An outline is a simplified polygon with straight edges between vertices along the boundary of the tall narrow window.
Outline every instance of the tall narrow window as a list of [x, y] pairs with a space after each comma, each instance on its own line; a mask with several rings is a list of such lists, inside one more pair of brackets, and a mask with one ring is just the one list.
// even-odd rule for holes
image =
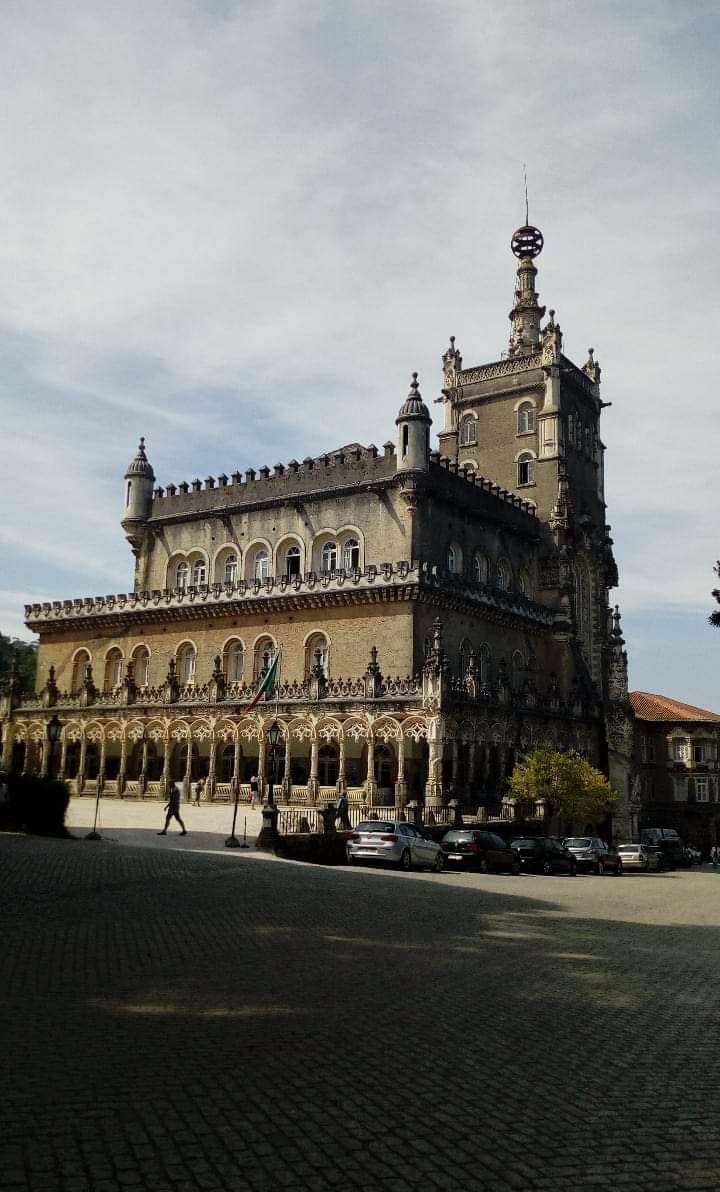
[[404, 425], [402, 432], [402, 455], [403, 457], [407, 456], [409, 443], [409, 429], [407, 425]]
[[335, 571], [337, 568], [337, 559], [338, 551], [336, 542], [328, 542], [323, 547], [321, 553], [321, 571], [326, 573]]
[[467, 415], [460, 421], [459, 436], [460, 446], [466, 446], [475, 445], [477, 442], [477, 424], [474, 415]]
[[226, 557], [224, 568], [224, 584], [235, 585], [237, 581], [238, 562], [236, 554], [231, 554]]
[[207, 579], [207, 569], [204, 561], [199, 560], [194, 563], [192, 570], [192, 582], [193, 586], [197, 587], [205, 584]]
[[511, 586], [511, 570], [508, 562], [504, 559], [500, 559], [497, 564], [496, 575], [497, 587], [505, 591], [509, 590]]
[[286, 555], [286, 575], [289, 577], [300, 574], [301, 568], [301, 552], [299, 546], [293, 545], [288, 548]]
[[225, 673], [228, 682], [238, 682], [242, 680], [244, 663], [244, 651], [242, 642], [236, 640], [231, 642], [226, 646], [225, 655]]
[[194, 682], [196, 658], [194, 647], [190, 644], [186, 644], [180, 647], [177, 657], [177, 673], [178, 679], [181, 684], [189, 684]]
[[489, 647], [486, 643], [482, 643], [478, 653], [478, 658], [479, 678], [481, 683], [485, 684], [490, 681], [490, 651]]
[[270, 565], [269, 554], [267, 550], [260, 550], [255, 554], [254, 567], [254, 578], [257, 580], [264, 580], [268, 578]]
[[122, 679], [122, 654], [119, 648], [113, 648], [108, 653], [106, 657], [104, 683], [104, 687], [105, 691], [110, 691], [120, 686]]
[[474, 554], [473, 564], [473, 572], [474, 578], [478, 583], [486, 584], [488, 580], [488, 561], [486, 556], [482, 552], [478, 551]]
[[360, 564], [360, 547], [358, 539], [350, 538], [345, 541], [343, 548], [343, 568], [347, 571], [359, 568]]
[[518, 486], [535, 484], [535, 461], [533, 456], [529, 453], [524, 453], [518, 459], [517, 468], [518, 466]]
[[526, 402], [519, 407], [517, 413], [517, 433], [522, 434], [534, 432], [535, 428], [535, 409], [531, 403]]
[[135, 685], [140, 688], [147, 686], [149, 679], [149, 670], [150, 656], [147, 647], [140, 647], [134, 652], [133, 657], [134, 670], [133, 674]]
[[77, 693], [82, 686], [86, 678], [87, 668], [91, 663], [91, 656], [87, 650], [82, 649], [76, 654], [73, 665], [71, 684], [73, 694]]
[[515, 693], [520, 692], [523, 682], [525, 666], [523, 656], [519, 651], [514, 651], [512, 658], [512, 688]]
[[329, 667], [329, 646], [327, 638], [324, 634], [316, 634], [309, 639], [306, 648], [306, 676], [308, 678], [314, 666], [319, 662], [325, 676], [328, 677]]
[[183, 591], [187, 589], [189, 577], [189, 566], [187, 562], [183, 561], [177, 564], [176, 575], [176, 589]]

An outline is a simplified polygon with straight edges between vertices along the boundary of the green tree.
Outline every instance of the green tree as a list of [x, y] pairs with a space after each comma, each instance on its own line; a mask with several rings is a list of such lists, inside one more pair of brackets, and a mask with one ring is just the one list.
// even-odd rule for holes
[[6, 688], [8, 683], [14, 660], [22, 689], [28, 691], [34, 691], [37, 665], [37, 647], [35, 643], [27, 642], [0, 634], [0, 688]]
[[[709, 620], [710, 624], [716, 627], [720, 628], [720, 610], [716, 610], [710, 615]], [[720, 605], [720, 589], [713, 589], [712, 595], [717, 603]], [[720, 577], [720, 559], [716, 564], [714, 570], [716, 574]]]
[[556, 813], [570, 820], [596, 823], [611, 812], [617, 801], [617, 796], [604, 775], [592, 766], [576, 751], [561, 752], [545, 745], [528, 754], [515, 766], [510, 783], [511, 794], [520, 799], [534, 802], [544, 798]]

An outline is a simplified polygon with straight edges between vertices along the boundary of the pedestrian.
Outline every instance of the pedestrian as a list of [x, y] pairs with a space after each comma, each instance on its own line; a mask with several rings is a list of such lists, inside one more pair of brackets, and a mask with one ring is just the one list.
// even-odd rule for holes
[[720, 861], [720, 850], [716, 844], [713, 844], [710, 850], [710, 858], [713, 868], [717, 869]]
[[251, 777], [250, 782], [251, 804], [254, 807], [258, 805], [259, 801], [259, 784], [257, 775], [255, 774]]
[[166, 818], [164, 828], [156, 834], [162, 835], [166, 834], [171, 818], [176, 819], [181, 828], [181, 835], [187, 834], [186, 828], [179, 814], [181, 794], [180, 789], [177, 783], [173, 782], [170, 788], [169, 799], [165, 806]]
[[341, 792], [336, 802], [335, 808], [336, 812], [335, 819], [336, 823], [339, 821], [341, 829], [350, 830], [351, 826], [348, 811], [348, 801], [344, 792]]
[[195, 806], [199, 805], [204, 789], [204, 778], [199, 778], [195, 783], [193, 788], [194, 802]]

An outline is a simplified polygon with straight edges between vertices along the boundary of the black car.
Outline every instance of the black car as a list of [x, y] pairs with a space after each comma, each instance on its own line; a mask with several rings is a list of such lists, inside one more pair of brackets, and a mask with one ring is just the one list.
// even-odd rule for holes
[[472, 867], [484, 873], [491, 871], [501, 871], [518, 874], [522, 868], [517, 856], [499, 835], [487, 830], [471, 828], [467, 829], [450, 829], [440, 841], [447, 867]]
[[573, 854], [558, 841], [553, 838], [520, 837], [511, 841], [511, 848], [519, 858], [522, 870], [546, 874], [565, 873], [573, 876], [577, 875], [577, 861]]

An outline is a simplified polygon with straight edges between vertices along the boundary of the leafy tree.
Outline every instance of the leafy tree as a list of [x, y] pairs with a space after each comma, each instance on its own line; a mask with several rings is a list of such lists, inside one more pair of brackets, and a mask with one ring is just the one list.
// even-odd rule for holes
[[515, 766], [510, 783], [511, 793], [517, 798], [528, 801], [547, 800], [555, 812], [570, 820], [596, 823], [612, 810], [617, 801], [617, 796], [604, 775], [592, 766], [576, 751], [561, 752], [545, 745], [528, 754]]
[[[710, 615], [709, 620], [710, 624], [720, 628], [720, 610], [716, 610]], [[717, 603], [720, 605], [720, 589], [713, 589], [712, 595]], [[720, 559], [716, 564], [714, 570], [716, 574], [720, 577]]]
[[0, 688], [6, 688], [8, 683], [14, 660], [16, 665], [18, 676], [23, 690], [34, 691], [35, 683], [37, 664], [37, 647], [35, 643], [25, 642], [19, 639], [6, 636], [0, 633]]

